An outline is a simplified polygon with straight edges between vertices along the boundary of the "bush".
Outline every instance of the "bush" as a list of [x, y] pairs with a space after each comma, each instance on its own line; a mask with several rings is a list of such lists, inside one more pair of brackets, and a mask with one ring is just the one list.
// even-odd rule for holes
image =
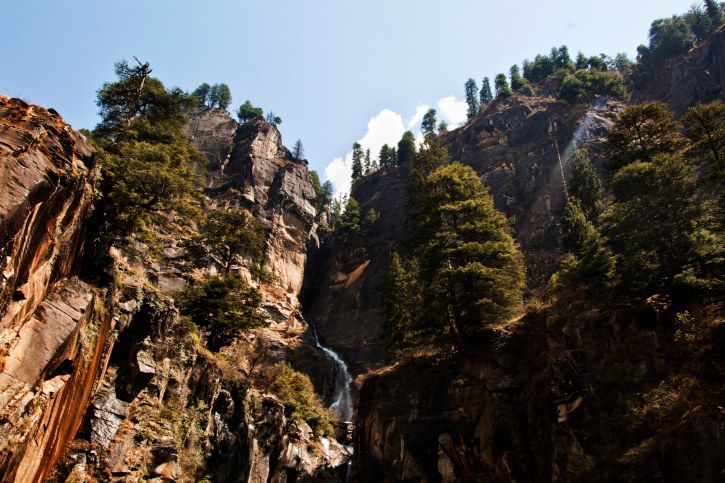
[[583, 70], [578, 70], [573, 73], [566, 73], [563, 78], [559, 89], [558, 96], [562, 99], [572, 103], [587, 100], [598, 95], [605, 95], [613, 97], [617, 99], [625, 100], [629, 97], [621, 75], [617, 71], [603, 70]]

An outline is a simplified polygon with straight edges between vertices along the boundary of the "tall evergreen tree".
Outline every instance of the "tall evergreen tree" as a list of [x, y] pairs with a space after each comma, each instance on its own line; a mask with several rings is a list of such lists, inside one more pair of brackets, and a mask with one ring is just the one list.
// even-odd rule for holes
[[608, 145], [611, 156], [610, 166], [615, 169], [637, 161], [650, 162], [657, 155], [663, 153], [673, 153], [684, 145], [679, 124], [675, 120], [665, 104], [658, 102], [649, 102], [642, 104], [630, 106], [621, 111], [611, 130], [608, 140]]
[[396, 153], [395, 149], [390, 147], [388, 144], [384, 144], [381, 148], [379, 156], [379, 161], [380, 167], [384, 169], [393, 167], [397, 164]]
[[397, 155], [397, 161], [400, 166], [408, 165], [412, 159], [416, 154], [416, 144], [414, 136], [411, 131], [406, 131], [403, 135], [401, 139], [398, 144]]
[[418, 284], [418, 269], [414, 259], [405, 263], [396, 252], [393, 252], [389, 265], [387, 295], [386, 299], [387, 305], [387, 317], [386, 332], [391, 346], [395, 348], [404, 348], [420, 343], [420, 337], [416, 337], [416, 332], [419, 328], [419, 310], [423, 303], [422, 291]]
[[424, 135], [433, 134], [435, 131], [437, 123], [436, 116], [436, 110], [431, 108], [427, 111], [422, 120], [421, 125], [421, 130]]
[[495, 79], [495, 83], [496, 97], [499, 99], [504, 99], [510, 97], [512, 93], [507, 80], [506, 75], [502, 73], [497, 75]]
[[201, 107], [209, 105], [209, 95], [211, 90], [211, 86], [207, 83], [203, 83], [196, 88], [192, 94], [197, 101], [199, 107]]
[[479, 99], [478, 94], [478, 90], [476, 82], [472, 77], [465, 83], [465, 97], [468, 107], [468, 117], [469, 119], [477, 115], [480, 111]]
[[710, 19], [711, 23], [711, 30], [715, 30], [721, 26], [723, 22], [723, 10], [721, 5], [719, 1], [713, 0], [705, 0], [705, 7], [707, 14]]
[[337, 235], [342, 242], [348, 244], [353, 244], [357, 242], [362, 234], [361, 211], [359, 204], [353, 197], [349, 197], [345, 205], [344, 212], [341, 213], [338, 225], [336, 229]]
[[438, 126], [438, 131], [439, 133], [443, 133], [448, 131], [448, 124], [445, 120], [441, 120]]
[[510, 68], [511, 88], [514, 92], [526, 91], [530, 91], [530, 87], [527, 81], [520, 74], [519, 66], [515, 64]]
[[369, 174], [371, 172], [372, 166], [371, 160], [370, 149], [367, 149], [365, 154], [364, 163], [364, 172], [365, 174]]
[[725, 103], [719, 100], [707, 104], [698, 104], [686, 111], [682, 118], [685, 134], [690, 142], [690, 146], [687, 154], [700, 165], [712, 171], [709, 178], [717, 180], [722, 183], [725, 178]]
[[364, 153], [360, 144], [356, 142], [353, 144], [352, 159], [352, 180], [354, 181], [361, 177], [364, 173], [364, 167], [363, 163], [364, 157]]
[[302, 142], [299, 138], [295, 143], [295, 144], [292, 151], [292, 155], [294, 159], [300, 160], [304, 158], [305, 152], [304, 147]]
[[602, 203], [601, 199], [604, 193], [601, 180], [590, 161], [587, 150], [576, 150], [573, 155], [570, 162], [571, 168], [571, 176], [569, 184], [569, 195], [577, 200], [581, 209], [588, 219], [595, 222], [602, 210]]
[[421, 274], [421, 285], [426, 295], [422, 310], [427, 325], [438, 328], [441, 333], [448, 332], [462, 348], [469, 339], [487, 326], [505, 321], [520, 308], [524, 280], [522, 257], [509, 233], [506, 218], [494, 208], [492, 198], [475, 172], [469, 167], [455, 163], [435, 169], [426, 179], [422, 186], [422, 207], [418, 234]]
[[216, 104], [218, 108], [225, 109], [228, 107], [231, 102], [232, 98], [230, 89], [228, 85], [224, 83], [217, 84], [211, 89], [216, 92]]
[[490, 103], [494, 99], [491, 86], [490, 81], [488, 77], [484, 77], [482, 83], [480, 94], [480, 104], [482, 108]]

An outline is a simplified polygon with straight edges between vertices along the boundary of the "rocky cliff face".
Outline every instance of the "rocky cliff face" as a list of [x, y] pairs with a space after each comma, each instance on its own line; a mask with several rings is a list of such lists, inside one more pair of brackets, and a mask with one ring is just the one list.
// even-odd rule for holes
[[655, 99], [667, 103], [674, 112], [678, 115], [697, 102], [707, 103], [717, 99], [725, 99], [725, 93], [723, 86], [725, 79], [725, 27], [721, 29], [700, 45], [678, 58], [669, 60], [653, 77], [641, 91], [634, 93], [634, 101], [640, 101], [648, 99]]
[[[549, 97], [516, 96], [505, 102], [494, 102], [485, 111], [463, 127], [442, 136], [441, 143], [450, 151], [451, 159], [469, 165], [478, 172], [494, 197], [496, 207], [512, 218], [516, 238], [526, 255], [530, 287], [535, 288], [551, 275], [558, 245], [558, 222], [565, 200], [564, 180], [569, 176], [568, 158], [575, 148], [587, 148], [594, 165], [600, 168], [606, 160], [603, 143], [622, 104], [601, 97], [591, 106], [571, 106]], [[382, 336], [386, 312], [384, 295], [390, 253], [404, 238], [405, 188], [407, 175], [403, 168], [392, 172], [377, 172], [363, 177], [354, 184], [351, 195], [360, 202], [363, 213], [372, 208], [381, 215], [374, 233], [361, 246], [349, 247], [331, 239], [321, 248], [319, 265], [312, 271], [305, 304], [306, 316], [317, 325], [328, 344], [345, 355], [358, 375], [381, 362], [385, 356], [385, 345]]]
[[[317, 216], [311, 178], [305, 162], [292, 159], [275, 127], [263, 122], [239, 127], [225, 111], [207, 110], [192, 114], [186, 132], [211, 161], [211, 166], [196, 166], [197, 172], [207, 178], [204, 207], [242, 206], [251, 210], [265, 224], [268, 233], [264, 266], [273, 274], [273, 282], [261, 286], [269, 325], [226, 349], [222, 357], [207, 353], [180, 320], [169, 293], [186, 285], [195, 273], [183, 263], [181, 241], [190, 234], [188, 224], [174, 222], [155, 231], [156, 246], [137, 238], [124, 250], [112, 249], [114, 287], [98, 287], [82, 278], [88, 219], [93, 207], [95, 174], [90, 143], [64, 123], [54, 111], [0, 97], [1, 186], [7, 191], [0, 199], [0, 247], [2, 253], [0, 385], [0, 471], [3, 481], [20, 481], [148, 478], [195, 480], [203, 476], [195, 472], [204, 467], [215, 481], [285, 481], [287, 477], [343, 479], [350, 454], [337, 440], [316, 437], [307, 425], [288, 419], [281, 401], [250, 384], [246, 375], [258, 365], [286, 361], [312, 375], [321, 394], [331, 391], [334, 364], [315, 347], [312, 334], [298, 313], [298, 297], [309, 247], [316, 247]], [[237, 268], [245, 271], [243, 260]]]
[[0, 184], [3, 188], [0, 198], [0, 250], [1, 254], [0, 337], [0, 472], [2, 481], [21, 481], [42, 480], [62, 455], [81, 422], [86, 407], [104, 370], [113, 322], [104, 309], [104, 292], [79, 278], [87, 221], [92, 208], [94, 175], [91, 157], [93, 150], [84, 137], [71, 129], [54, 111], [28, 105], [20, 100], [0, 97]]

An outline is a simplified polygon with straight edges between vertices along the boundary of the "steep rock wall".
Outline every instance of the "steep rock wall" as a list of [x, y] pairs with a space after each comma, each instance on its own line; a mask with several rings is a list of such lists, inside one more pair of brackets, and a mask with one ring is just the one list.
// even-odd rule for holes
[[92, 207], [94, 175], [91, 162], [92, 148], [84, 137], [70, 128], [54, 111], [27, 104], [20, 100], [0, 97], [0, 184], [3, 188], [0, 200], [0, 267], [2, 271], [0, 303], [0, 408], [0, 474], [4, 480], [27, 481], [42, 480], [51, 470], [75, 434], [105, 363], [112, 323], [102, 307], [103, 292], [77, 278], [87, 221]]

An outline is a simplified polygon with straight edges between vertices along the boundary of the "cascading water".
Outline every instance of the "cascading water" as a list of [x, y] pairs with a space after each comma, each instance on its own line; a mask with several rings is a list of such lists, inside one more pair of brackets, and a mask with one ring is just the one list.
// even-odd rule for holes
[[316, 328], [313, 327], [316, 346], [327, 355], [333, 359], [336, 370], [334, 396], [334, 401], [329, 408], [338, 412], [343, 420], [347, 422], [352, 422], [353, 406], [351, 390], [352, 378], [345, 363], [339, 355], [331, 349], [321, 344]]

